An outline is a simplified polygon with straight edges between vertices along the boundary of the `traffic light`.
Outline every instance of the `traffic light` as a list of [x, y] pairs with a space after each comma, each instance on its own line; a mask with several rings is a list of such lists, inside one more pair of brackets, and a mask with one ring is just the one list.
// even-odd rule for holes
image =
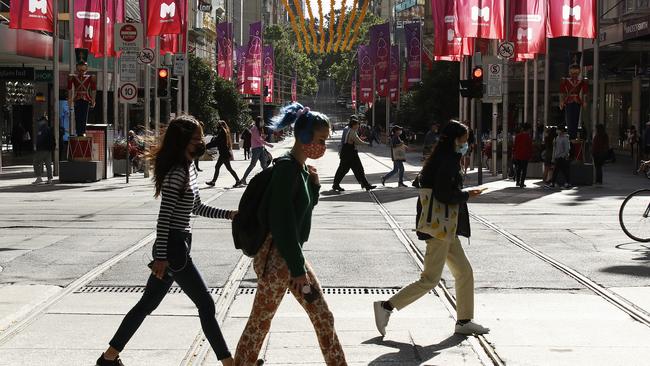
[[460, 80], [460, 90], [461, 96], [468, 98], [475, 98], [479, 99], [483, 97], [483, 70], [482, 66], [476, 66], [472, 71], [471, 79], [467, 80]]
[[169, 95], [169, 88], [170, 84], [169, 79], [170, 77], [168, 68], [158, 68], [157, 73], [157, 96], [160, 98], [167, 98]]

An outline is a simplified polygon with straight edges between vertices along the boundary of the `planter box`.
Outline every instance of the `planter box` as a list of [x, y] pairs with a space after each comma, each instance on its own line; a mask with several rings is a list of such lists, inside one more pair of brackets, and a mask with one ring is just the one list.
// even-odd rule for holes
[[543, 172], [543, 163], [541, 162], [529, 162], [527, 172], [527, 178], [540, 179], [542, 178]]
[[113, 160], [113, 173], [115, 176], [119, 176], [126, 175], [127, 173], [127, 166], [128, 168], [128, 173], [131, 174], [133, 173], [132, 168], [128, 163], [128, 160], [124, 159], [121, 159], [117, 160]]

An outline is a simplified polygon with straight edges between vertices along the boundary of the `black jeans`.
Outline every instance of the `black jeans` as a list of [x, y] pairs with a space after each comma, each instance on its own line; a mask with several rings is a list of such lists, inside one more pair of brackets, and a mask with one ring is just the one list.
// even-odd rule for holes
[[218, 178], [220, 169], [223, 164], [230, 173], [238, 184], [239, 180], [239, 179], [236, 172], [234, 170], [231, 165], [230, 158], [230, 154], [225, 154], [220, 153], [217, 162], [215, 166], [215, 170], [214, 175], [212, 180], [213, 184]]
[[564, 177], [567, 184], [570, 184], [570, 163], [567, 159], [563, 158], [556, 158], [554, 168], [552, 179], [551, 181], [553, 184], [557, 183], [557, 178], [560, 172]]
[[88, 115], [90, 107], [90, 103], [87, 101], [81, 99], [74, 102], [76, 135], [81, 136], [85, 134]]
[[602, 169], [606, 159], [606, 154], [602, 154], [604, 155], [593, 155], [593, 159], [596, 173], [595, 183], [602, 183], [603, 181], [603, 171]]
[[[214, 302], [205, 283], [193, 262], [189, 253], [191, 246], [191, 234], [175, 230], [169, 230], [168, 255], [169, 266], [168, 271], [162, 280], [150, 274], [143, 296], [139, 301], [126, 315], [114, 336], [109, 343], [112, 347], [121, 352], [148, 315], [157, 308], [167, 293], [174, 281], [178, 284], [197, 307], [202, 328], [205, 335], [219, 360], [231, 357], [227, 346], [216, 319]], [[173, 336], [173, 330], [170, 330], [169, 334]], [[160, 336], [153, 333], [152, 337]]]
[[514, 161], [515, 165], [515, 177], [514, 177], [517, 185], [519, 186], [523, 186], [525, 184], [525, 180], [527, 175], [527, 171], [528, 161], [526, 160], [516, 160]]
[[354, 145], [348, 144], [344, 144], [340, 153], [340, 164], [335, 174], [333, 185], [334, 187], [338, 187], [343, 179], [350, 169], [352, 169], [356, 179], [364, 189], [370, 185], [366, 178], [363, 166], [358, 155], [358, 151], [354, 149]]

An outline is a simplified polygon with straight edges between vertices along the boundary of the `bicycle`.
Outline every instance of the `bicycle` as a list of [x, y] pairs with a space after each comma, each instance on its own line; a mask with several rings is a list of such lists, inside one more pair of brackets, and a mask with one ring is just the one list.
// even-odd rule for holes
[[622, 203], [619, 212], [619, 222], [624, 233], [633, 240], [640, 242], [650, 242], [650, 189], [641, 189], [629, 194]]

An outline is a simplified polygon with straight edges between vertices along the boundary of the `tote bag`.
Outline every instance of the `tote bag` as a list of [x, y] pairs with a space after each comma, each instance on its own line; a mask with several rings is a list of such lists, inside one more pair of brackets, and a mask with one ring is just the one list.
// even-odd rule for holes
[[444, 241], [450, 241], [456, 236], [458, 223], [459, 211], [459, 204], [445, 204], [435, 199], [432, 188], [419, 188], [419, 198], [422, 208], [419, 220], [417, 224], [417, 231], [423, 233], [427, 234], [436, 239]]

